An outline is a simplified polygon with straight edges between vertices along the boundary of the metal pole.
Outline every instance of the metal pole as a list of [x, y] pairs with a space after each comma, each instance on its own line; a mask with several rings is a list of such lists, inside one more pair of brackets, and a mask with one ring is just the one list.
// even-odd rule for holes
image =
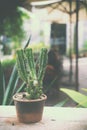
[[69, 40], [70, 52], [69, 51], [70, 59], [70, 66], [69, 79], [70, 85], [72, 81], [72, 42], [71, 44], [72, 38], [72, 27], [71, 29], [72, 25], [72, 0], [70, 0], [69, 4], [70, 8], [70, 14], [69, 12], [70, 18], [70, 30], [69, 34], [70, 32]]
[[79, 0], [76, 0], [76, 49], [75, 47], [76, 51], [76, 68], [75, 73], [76, 71], [75, 76], [75, 81], [76, 79], [75, 86], [77, 92], [79, 88], [79, 84], [78, 75], [79, 75], [78, 70], [78, 24], [79, 10]]

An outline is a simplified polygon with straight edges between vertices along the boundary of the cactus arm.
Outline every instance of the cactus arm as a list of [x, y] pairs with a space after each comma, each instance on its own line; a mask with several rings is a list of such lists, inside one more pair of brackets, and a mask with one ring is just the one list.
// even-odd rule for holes
[[36, 76], [36, 70], [34, 62], [34, 58], [33, 55], [32, 50], [33, 49], [29, 48], [25, 50], [25, 53], [27, 58], [28, 66], [27, 66], [29, 69], [30, 75], [32, 80], [36, 80], [37, 79]]
[[27, 82], [27, 75], [25, 62], [24, 58], [25, 60], [24, 54], [22, 48], [21, 50], [17, 50], [17, 54], [16, 52], [17, 56], [17, 63], [18, 73], [20, 77], [23, 81]]
[[48, 60], [47, 53], [47, 49], [46, 48], [42, 48], [40, 55], [39, 64], [38, 78], [38, 80], [42, 85], [42, 82], [44, 75], [47, 63], [47, 58]]

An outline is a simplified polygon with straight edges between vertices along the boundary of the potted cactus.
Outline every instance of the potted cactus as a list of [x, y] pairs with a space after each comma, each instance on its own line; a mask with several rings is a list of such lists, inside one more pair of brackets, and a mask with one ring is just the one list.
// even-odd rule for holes
[[24, 123], [37, 122], [41, 120], [42, 118], [44, 104], [47, 97], [44, 93], [43, 95], [43, 79], [46, 67], [47, 61], [47, 50], [46, 48], [42, 48], [40, 54], [40, 55], [36, 62], [34, 61], [34, 57], [33, 52], [31, 48], [26, 48], [24, 49], [19, 49], [16, 51], [17, 57], [16, 56], [17, 61], [17, 65], [18, 73], [21, 79], [24, 81], [26, 85], [25, 92], [16, 93], [13, 97], [14, 102], [16, 107], [17, 115], [19, 121]]

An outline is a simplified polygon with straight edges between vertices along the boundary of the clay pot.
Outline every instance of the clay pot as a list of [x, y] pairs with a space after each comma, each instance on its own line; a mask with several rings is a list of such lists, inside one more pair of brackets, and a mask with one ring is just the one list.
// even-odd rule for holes
[[40, 99], [30, 100], [25, 99], [27, 100], [25, 100], [21, 98], [20, 97], [24, 94], [22, 93], [18, 93], [14, 95], [13, 98], [16, 108], [17, 116], [19, 121], [23, 123], [34, 123], [40, 121], [42, 119], [43, 111], [43, 106], [44, 108], [45, 101], [47, 98], [47, 96], [43, 94], [41, 98]]

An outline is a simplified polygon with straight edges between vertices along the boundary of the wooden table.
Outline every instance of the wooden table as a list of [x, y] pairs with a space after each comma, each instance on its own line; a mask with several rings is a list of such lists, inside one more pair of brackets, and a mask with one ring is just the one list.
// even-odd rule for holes
[[87, 109], [85, 108], [70, 108], [66, 107], [68, 108], [62, 107], [45, 107], [44, 110], [43, 114], [43, 118], [40, 122], [36, 123], [29, 124], [25, 124], [18, 122], [16, 115], [15, 107], [13, 106], [0, 106], [0, 130], [87, 130]]

